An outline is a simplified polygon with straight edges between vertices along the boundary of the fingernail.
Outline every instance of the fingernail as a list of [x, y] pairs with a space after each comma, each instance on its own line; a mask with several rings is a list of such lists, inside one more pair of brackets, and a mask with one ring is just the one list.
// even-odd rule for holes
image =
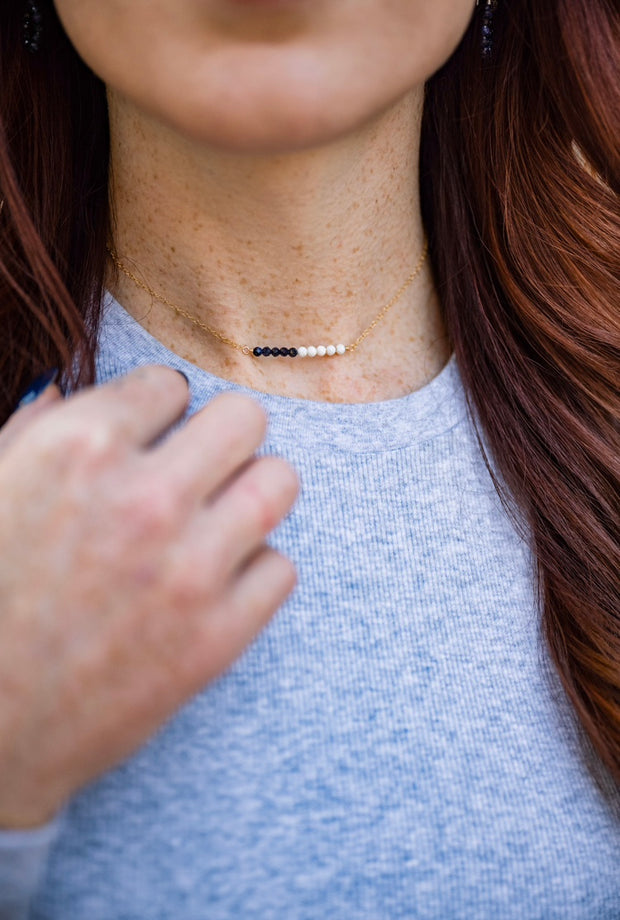
[[22, 396], [17, 405], [17, 409], [23, 408], [36, 400], [56, 379], [58, 375], [58, 369], [54, 368], [45, 372], [35, 379], [30, 386]]
[[190, 382], [189, 378], [184, 372], [177, 368], [172, 368], [180, 375], [181, 375], [186, 382], [188, 386], [189, 389], [190, 386]]

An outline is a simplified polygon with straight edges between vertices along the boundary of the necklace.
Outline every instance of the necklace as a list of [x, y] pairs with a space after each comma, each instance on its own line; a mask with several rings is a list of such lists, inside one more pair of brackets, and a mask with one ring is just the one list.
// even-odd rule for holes
[[392, 297], [382, 308], [373, 320], [351, 344], [346, 345], [342, 343], [326, 345], [289, 347], [253, 346], [241, 344], [224, 335], [194, 315], [172, 302], [162, 294], [154, 290], [133, 273], [123, 262], [113, 248], [108, 247], [108, 252], [114, 265], [139, 288], [149, 294], [152, 299], [170, 308], [175, 314], [184, 318], [203, 331], [222, 343], [239, 351], [246, 355], [256, 357], [308, 357], [341, 356], [355, 351], [386, 315], [391, 308], [419, 275], [425, 262], [428, 250], [428, 242], [425, 240], [421, 254], [412, 272]]

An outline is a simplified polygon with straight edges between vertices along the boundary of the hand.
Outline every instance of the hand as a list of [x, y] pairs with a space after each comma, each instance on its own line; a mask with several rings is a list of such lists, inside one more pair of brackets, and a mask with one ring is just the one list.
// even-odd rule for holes
[[181, 376], [168, 368], [146, 367], [100, 388], [83, 391], [63, 402], [52, 387], [33, 404], [18, 411], [0, 433], [0, 828], [36, 826], [50, 818], [73, 792], [130, 754], [181, 704], [227, 667], [265, 624], [295, 585], [293, 564], [266, 546], [263, 540], [289, 510], [297, 494], [297, 477], [285, 462], [274, 457], [252, 459], [265, 434], [265, 415], [255, 402], [238, 394], [222, 394], [162, 443], [153, 443], [185, 412], [188, 387]]

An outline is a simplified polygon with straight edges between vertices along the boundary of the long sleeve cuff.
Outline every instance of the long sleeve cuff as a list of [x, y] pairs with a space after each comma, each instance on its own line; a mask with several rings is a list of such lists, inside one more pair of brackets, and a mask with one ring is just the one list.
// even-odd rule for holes
[[31, 900], [38, 886], [45, 868], [50, 849], [59, 834], [63, 821], [62, 813], [44, 826], [32, 830], [16, 831], [0, 831], [0, 920], [27, 920]]

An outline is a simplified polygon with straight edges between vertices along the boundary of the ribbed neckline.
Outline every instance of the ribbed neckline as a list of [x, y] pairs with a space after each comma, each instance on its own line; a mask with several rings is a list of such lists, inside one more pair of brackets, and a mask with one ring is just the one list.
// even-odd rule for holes
[[435, 437], [453, 428], [467, 413], [462, 383], [454, 353], [438, 375], [422, 388], [403, 397], [371, 403], [329, 403], [264, 393], [218, 377], [187, 361], [168, 349], [137, 322], [109, 293], [105, 299], [99, 342], [98, 364], [100, 376], [104, 378], [124, 373], [137, 366], [153, 363], [168, 366], [183, 371], [189, 381], [192, 395], [190, 412], [195, 411], [221, 391], [232, 391], [244, 393], [258, 400], [269, 415], [269, 442], [292, 442], [315, 452], [320, 447], [352, 452], [377, 452], [409, 447]]

